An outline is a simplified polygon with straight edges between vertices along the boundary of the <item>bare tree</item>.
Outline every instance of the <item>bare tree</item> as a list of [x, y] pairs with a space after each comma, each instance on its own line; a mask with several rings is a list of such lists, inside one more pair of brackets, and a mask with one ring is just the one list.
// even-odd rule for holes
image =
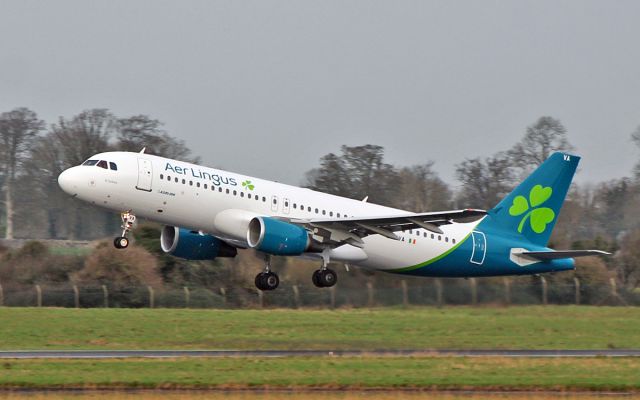
[[[107, 232], [113, 219], [110, 213], [81, 203], [74, 199], [70, 199], [58, 188], [57, 177], [64, 169], [80, 164], [93, 154], [108, 151], [113, 148], [112, 143], [115, 133], [115, 118], [107, 109], [90, 109], [68, 119], [60, 117], [57, 124], [50, 125], [49, 133], [32, 149], [32, 165], [30, 170], [47, 204], [46, 209], [46, 217], [49, 236], [56, 237], [60, 235], [75, 239], [84, 238]], [[62, 222], [65, 226], [64, 230], [59, 226]]]
[[425, 164], [401, 168], [398, 174], [399, 178], [397, 188], [393, 191], [396, 195], [394, 199], [394, 206], [407, 210], [418, 212], [422, 212], [449, 209], [451, 207], [452, 193], [446, 183], [441, 180], [433, 169], [433, 161]]
[[488, 209], [493, 207], [507, 194], [511, 191], [514, 185], [514, 173], [510, 159], [503, 153], [499, 153], [494, 156], [485, 159], [477, 158], [466, 160], [456, 166], [456, 176], [463, 186], [458, 195], [458, 201], [461, 207], [483, 208]]
[[93, 109], [86, 110], [68, 120], [60, 116], [58, 123], [51, 126], [50, 132], [60, 149], [61, 153], [61, 160], [65, 167], [81, 164], [87, 157], [96, 153], [107, 151], [111, 149], [110, 142], [115, 132], [115, 117], [106, 109]]
[[14, 186], [17, 175], [28, 153], [30, 145], [44, 127], [44, 122], [38, 118], [36, 113], [26, 108], [17, 108], [11, 111], [0, 114], [0, 138], [2, 141], [2, 149], [0, 152], [0, 156], [2, 160], [2, 173], [4, 176], [5, 207], [6, 223], [5, 238], [12, 239], [14, 234]]
[[199, 162], [199, 157], [191, 157], [191, 151], [182, 140], [174, 138], [167, 134], [162, 128], [162, 123], [145, 115], [136, 115], [131, 117], [117, 119], [115, 125], [117, 132], [118, 141], [117, 146], [118, 150], [137, 152], [144, 148], [146, 153], [195, 163]]
[[381, 204], [391, 205], [393, 201], [393, 189], [397, 182], [397, 171], [393, 166], [384, 162], [384, 148], [376, 145], [353, 146], [341, 146], [341, 155], [329, 154], [320, 159], [321, 166], [308, 172], [307, 177], [308, 182], [307, 186], [313, 189], [355, 199], [362, 199], [368, 195], [373, 202]]
[[[639, 125], [631, 135], [631, 139], [634, 143], [636, 146], [640, 148], [640, 127]], [[635, 178], [637, 182], [640, 182], [640, 162], [638, 162], [634, 167], [633, 173]]]
[[616, 256], [617, 262], [617, 271], [618, 277], [623, 284], [630, 289], [634, 289], [640, 286], [640, 230], [633, 230], [625, 235], [620, 242], [620, 249]]
[[521, 142], [517, 143], [507, 153], [513, 165], [521, 169], [522, 173], [527, 173], [534, 168], [543, 162], [555, 151], [570, 151], [574, 149], [567, 139], [567, 130], [558, 119], [548, 116], [541, 116], [534, 124], [527, 127], [525, 135]]

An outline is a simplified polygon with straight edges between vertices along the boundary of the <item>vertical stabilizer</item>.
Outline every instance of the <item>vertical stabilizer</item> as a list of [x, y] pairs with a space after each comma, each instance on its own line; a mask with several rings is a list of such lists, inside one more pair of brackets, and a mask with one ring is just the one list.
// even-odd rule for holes
[[557, 152], [553, 154], [535, 170], [494, 208], [489, 212], [492, 222], [504, 229], [523, 235], [532, 243], [542, 246], [546, 246], [559, 215], [562, 206], [579, 162], [580, 157]]

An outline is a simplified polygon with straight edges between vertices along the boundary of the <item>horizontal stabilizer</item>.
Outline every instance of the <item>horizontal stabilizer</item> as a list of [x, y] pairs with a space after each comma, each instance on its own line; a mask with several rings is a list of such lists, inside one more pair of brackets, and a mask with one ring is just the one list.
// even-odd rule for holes
[[541, 261], [547, 261], [556, 259], [560, 259], [580, 257], [590, 256], [605, 255], [610, 255], [610, 253], [604, 251], [598, 250], [562, 250], [558, 251], [540, 251], [524, 252], [517, 254], [520, 256], [525, 256], [537, 259]]

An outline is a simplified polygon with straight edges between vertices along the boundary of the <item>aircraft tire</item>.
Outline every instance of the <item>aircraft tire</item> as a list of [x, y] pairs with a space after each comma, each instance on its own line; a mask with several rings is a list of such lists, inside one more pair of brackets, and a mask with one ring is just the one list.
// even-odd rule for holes
[[279, 279], [278, 275], [272, 272], [261, 272], [256, 276], [255, 281], [255, 286], [260, 290], [264, 291], [275, 290], [279, 285]]
[[128, 247], [129, 243], [129, 239], [125, 237], [116, 237], [114, 240], [114, 247], [118, 249], [123, 249]]
[[260, 273], [255, 276], [255, 286], [260, 290], [266, 290], [264, 282], [264, 275], [266, 275], [265, 271]]
[[331, 287], [335, 285], [337, 281], [337, 275], [334, 270], [329, 269], [325, 269], [325, 270], [320, 271], [319, 278], [319, 280], [323, 287]]
[[320, 280], [320, 276], [322, 272], [321, 270], [315, 270], [312, 275], [312, 281], [315, 286], [319, 288], [325, 287], [322, 284]]
[[272, 272], [270, 272], [265, 275], [264, 279], [263, 277], [266, 290], [274, 290], [278, 287], [279, 283], [279, 279], [278, 275]]

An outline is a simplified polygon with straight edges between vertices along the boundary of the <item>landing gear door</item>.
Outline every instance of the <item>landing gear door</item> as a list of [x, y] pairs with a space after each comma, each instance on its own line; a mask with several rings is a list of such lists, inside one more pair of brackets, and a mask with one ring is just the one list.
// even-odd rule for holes
[[137, 182], [136, 189], [151, 192], [152, 188], [152, 178], [153, 174], [152, 169], [152, 164], [150, 160], [141, 158], [138, 158], [138, 178]]
[[475, 264], [482, 265], [484, 261], [486, 253], [486, 238], [484, 233], [476, 231], [472, 232], [473, 247], [470, 262]]

